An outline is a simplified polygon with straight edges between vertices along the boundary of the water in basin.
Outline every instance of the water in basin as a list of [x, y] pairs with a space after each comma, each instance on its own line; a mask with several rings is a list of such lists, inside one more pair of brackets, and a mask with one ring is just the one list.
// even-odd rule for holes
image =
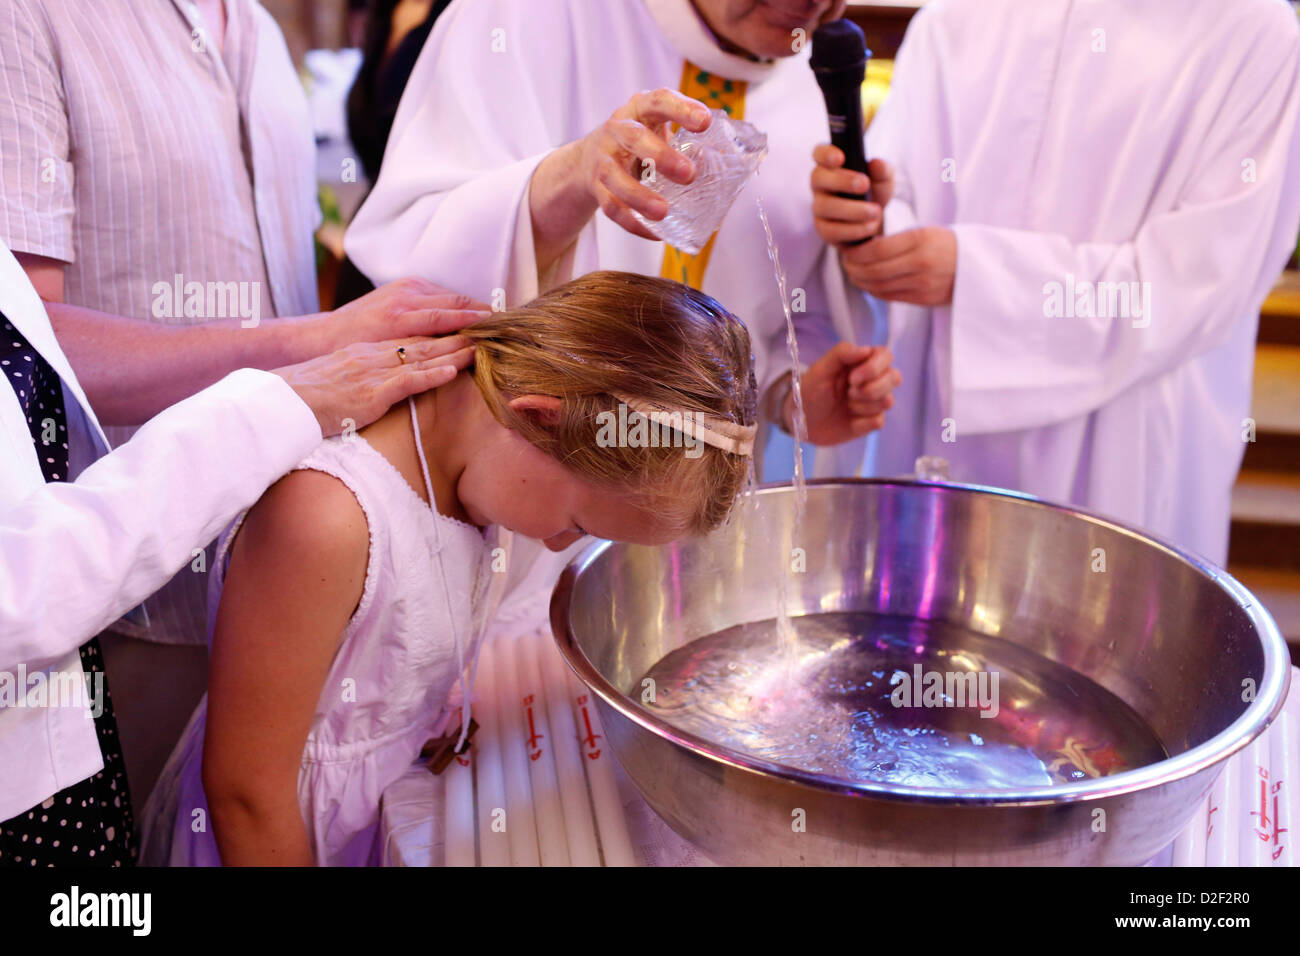
[[641, 688], [652, 687], [654, 700], [647, 705], [669, 724], [720, 745], [782, 765], [853, 781], [968, 790], [1048, 786], [1108, 775], [1164, 759], [1169, 755], [1146, 723], [1118, 697], [1081, 675], [1016, 644], [943, 623], [866, 613], [836, 613], [794, 617], [798, 657], [791, 667], [775, 620], [742, 625], [699, 639], [666, 655], [646, 674], [655, 684], [637, 683], [637, 697], [646, 700]]

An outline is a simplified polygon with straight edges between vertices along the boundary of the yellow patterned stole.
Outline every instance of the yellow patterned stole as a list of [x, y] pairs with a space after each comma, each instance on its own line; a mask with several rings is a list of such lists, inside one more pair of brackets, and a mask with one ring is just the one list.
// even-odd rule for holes
[[[746, 82], [726, 79], [711, 74], [686, 60], [679, 89], [684, 95], [699, 100], [711, 109], [723, 109], [732, 119], [743, 119]], [[702, 289], [705, 271], [717, 236], [715, 231], [698, 254], [690, 255], [666, 244], [660, 276], [679, 281], [696, 289]]]

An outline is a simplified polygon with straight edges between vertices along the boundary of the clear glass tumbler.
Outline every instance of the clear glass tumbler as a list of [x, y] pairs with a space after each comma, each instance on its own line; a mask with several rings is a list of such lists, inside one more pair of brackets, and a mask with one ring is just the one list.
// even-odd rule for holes
[[693, 255], [698, 253], [717, 229], [745, 183], [756, 171], [767, 154], [767, 136], [748, 123], [731, 119], [724, 111], [712, 110], [712, 122], [702, 133], [693, 133], [681, 127], [670, 141], [670, 146], [692, 160], [696, 168], [696, 178], [688, 185], [681, 185], [657, 175], [646, 180], [646, 185], [661, 195], [670, 204], [667, 218], [657, 222], [632, 213], [649, 231], [680, 250]]

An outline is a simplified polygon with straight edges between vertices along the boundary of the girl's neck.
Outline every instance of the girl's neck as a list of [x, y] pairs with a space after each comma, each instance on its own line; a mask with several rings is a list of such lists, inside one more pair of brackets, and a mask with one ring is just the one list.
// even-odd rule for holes
[[480, 396], [470, 374], [461, 373], [447, 386], [421, 394], [415, 401], [421, 434], [416, 438], [422, 445], [439, 512], [472, 524], [457, 494], [458, 483], [465, 468], [467, 456], [472, 447], [469, 437], [471, 420], [474, 413], [473, 403]]
[[[457, 486], [465, 467], [467, 453], [472, 446], [468, 442], [469, 420], [473, 414], [471, 401], [479, 395], [469, 375], [460, 374], [450, 385], [415, 396], [415, 403], [420, 429], [419, 441], [426, 461], [437, 510], [442, 515], [472, 523], [457, 495]], [[421, 499], [429, 502], [416, 448], [408, 401], [402, 401], [372, 425], [362, 431], [362, 436], [398, 470]]]

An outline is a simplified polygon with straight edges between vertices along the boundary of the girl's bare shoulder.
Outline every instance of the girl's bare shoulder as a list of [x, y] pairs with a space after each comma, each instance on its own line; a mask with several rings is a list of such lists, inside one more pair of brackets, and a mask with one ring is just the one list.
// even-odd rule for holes
[[369, 548], [369, 531], [365, 513], [351, 490], [337, 477], [320, 471], [304, 469], [291, 472], [272, 485], [247, 515], [232, 550], [232, 561], [256, 567], [281, 578], [297, 578], [301, 584], [330, 587], [347, 582], [364, 582]]

